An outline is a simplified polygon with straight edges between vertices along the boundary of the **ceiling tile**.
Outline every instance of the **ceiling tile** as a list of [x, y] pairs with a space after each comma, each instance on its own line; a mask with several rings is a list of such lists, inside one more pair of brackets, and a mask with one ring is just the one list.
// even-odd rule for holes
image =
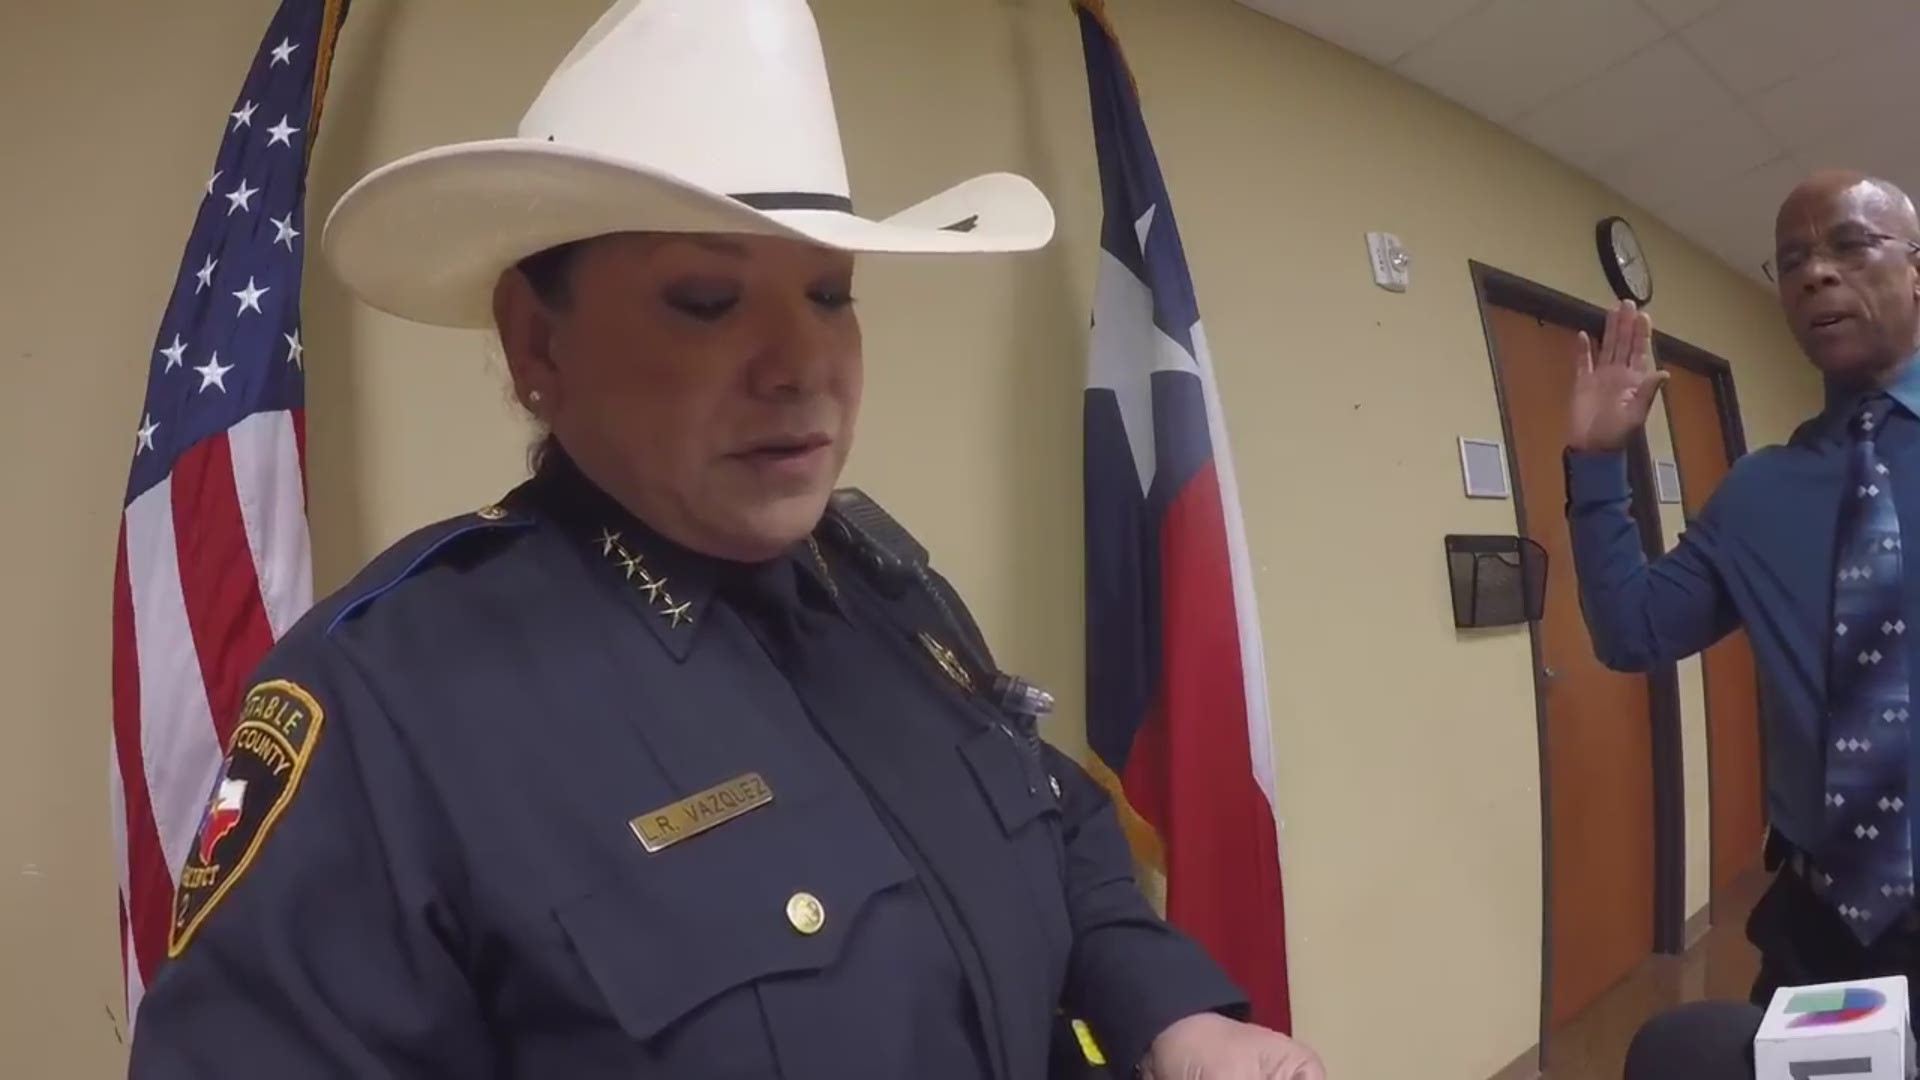
[[1634, 0], [1493, 0], [1488, 5], [1451, 24], [1438, 37], [1415, 49], [1394, 66], [1399, 72], [1488, 117], [1502, 123], [1555, 94], [1616, 65], [1662, 36], [1665, 29]]
[[1780, 203], [1803, 176], [1800, 164], [1790, 158], [1783, 158], [1683, 197], [1660, 214], [1718, 253], [1742, 273], [1753, 273], [1772, 252], [1773, 223]]
[[1754, 119], [1738, 108], [1729, 108], [1680, 125], [1636, 144], [1627, 152], [1601, 166], [1596, 173], [1604, 181], [1649, 209], [1662, 210], [1701, 190], [1785, 156], [1785, 148]]
[[1709, 13], [1724, 3], [1735, 2], [1739, 0], [1641, 0], [1642, 4], [1670, 28], [1679, 29]]
[[1888, 131], [1903, 131], [1911, 118], [1911, 109], [1888, 107], [1871, 112], [1854, 114], [1849, 117], [1850, 125], [1792, 145], [1789, 149], [1806, 171], [1833, 168], [1854, 170], [1893, 179], [1893, 172], [1915, 161], [1915, 147], [1905, 139], [1889, 138]]
[[1916, 9], [1912, 30], [1831, 57], [1750, 100], [1753, 114], [1790, 147], [1810, 147], [1847, 133], [1871, 132], [1887, 143], [1909, 143], [1913, 111], [1920, 102], [1920, 89], [1912, 84], [1911, 65], [1915, 34], [1920, 34], [1920, 9]]
[[1845, 52], [1858, 43], [1884, 41], [1890, 35], [1912, 26], [1916, 13], [1910, 0], [1731, 0], [1682, 30], [1682, 36], [1698, 55], [1737, 95], [1746, 96], [1786, 81], [1797, 73]]
[[1735, 104], [1729, 92], [1675, 39], [1666, 39], [1638, 53], [1621, 64], [1541, 104], [1514, 122], [1514, 128], [1522, 135], [1588, 172], [1628, 151], [1636, 143], [1689, 122], [1727, 111]]
[[1436, 35], [1449, 24], [1486, 0], [1369, 0], [1360, 4], [1347, 0], [1238, 0], [1246, 6], [1262, 12], [1377, 63], [1388, 66], [1416, 46]]

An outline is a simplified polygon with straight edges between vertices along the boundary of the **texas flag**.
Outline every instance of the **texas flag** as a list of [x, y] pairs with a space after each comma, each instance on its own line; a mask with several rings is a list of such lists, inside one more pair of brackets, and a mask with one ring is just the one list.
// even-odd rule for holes
[[1104, 212], [1084, 407], [1084, 463], [1088, 735], [1095, 773], [1114, 794], [1137, 859], [1165, 878], [1167, 919], [1201, 942], [1252, 998], [1255, 1021], [1286, 1031], [1290, 1026], [1284, 915], [1263, 656], [1250, 566], [1220, 401], [1178, 230], [1132, 81], [1098, 0], [1074, 0], [1085, 51]]

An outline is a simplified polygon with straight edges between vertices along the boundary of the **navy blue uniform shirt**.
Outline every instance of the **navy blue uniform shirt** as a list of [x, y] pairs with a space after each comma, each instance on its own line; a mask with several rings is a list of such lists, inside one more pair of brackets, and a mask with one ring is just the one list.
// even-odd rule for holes
[[[1838, 520], [1850, 462], [1849, 420], [1864, 396], [1829, 390], [1826, 410], [1797, 429], [1786, 445], [1764, 448], [1739, 459], [1672, 549], [1649, 564], [1629, 508], [1630, 494], [1624, 453], [1568, 453], [1568, 515], [1584, 614], [1599, 660], [1618, 671], [1640, 671], [1699, 652], [1739, 626], [1748, 631], [1760, 679], [1762, 722], [1766, 724], [1766, 802], [1772, 827], [1800, 849], [1817, 853], [1824, 831], [1826, 689]], [[1896, 404], [1878, 435], [1879, 452], [1891, 471], [1903, 536], [1920, 534], [1920, 366], [1910, 359], [1888, 390]], [[1906, 564], [1904, 611], [1920, 626], [1920, 566]], [[1909, 635], [1909, 671], [1920, 671], [1920, 633]], [[1911, 790], [1920, 791], [1920, 768]]]
[[891, 597], [825, 542], [755, 569], [703, 559], [648, 533], [556, 455], [500, 506], [424, 529], [379, 557], [355, 582], [321, 603], [268, 654], [245, 706], [176, 899], [172, 949], [138, 1013], [130, 1069], [134, 1078], [475, 1077], [1044, 1077], [1058, 1009], [1086, 1019], [1117, 1067], [1128, 1070], [1168, 1022], [1200, 1011], [1239, 1011], [1242, 997], [1196, 946], [1157, 919], [1136, 888], [1118, 822], [1097, 784], [1062, 754], [1021, 742], [940, 649], [954, 634], [921, 592]]

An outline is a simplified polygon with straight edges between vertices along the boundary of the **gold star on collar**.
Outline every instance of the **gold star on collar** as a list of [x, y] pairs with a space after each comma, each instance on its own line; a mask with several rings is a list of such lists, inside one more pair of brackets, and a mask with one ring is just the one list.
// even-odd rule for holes
[[667, 578], [654, 575], [645, 563], [644, 557], [626, 548], [619, 533], [603, 528], [598, 541], [603, 556], [620, 568], [627, 580], [634, 582], [636, 590], [643, 596], [654, 611], [668, 620], [671, 628], [692, 624], [691, 602], [677, 602], [666, 588]]

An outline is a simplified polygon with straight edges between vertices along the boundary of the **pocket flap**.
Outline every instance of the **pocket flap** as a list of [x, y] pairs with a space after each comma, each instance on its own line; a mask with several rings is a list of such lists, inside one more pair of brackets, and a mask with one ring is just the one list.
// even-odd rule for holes
[[[648, 1039], [728, 990], [770, 976], [823, 969], [833, 964], [873, 896], [912, 879], [912, 869], [879, 824], [864, 805], [833, 816], [811, 815], [771, 828], [722, 829], [659, 854], [643, 855], [608, 884], [557, 909], [558, 920], [624, 1030], [635, 1039]], [[817, 901], [817, 925], [813, 906], [794, 898], [804, 893]]]
[[1009, 730], [998, 725], [981, 731], [960, 745], [961, 753], [1009, 837], [1039, 816], [1059, 810], [1048, 779]]

